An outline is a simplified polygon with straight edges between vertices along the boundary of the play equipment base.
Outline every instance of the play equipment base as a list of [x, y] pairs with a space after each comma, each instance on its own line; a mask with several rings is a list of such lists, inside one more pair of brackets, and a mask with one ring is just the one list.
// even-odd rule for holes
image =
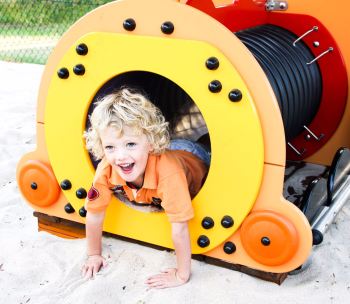
[[[83, 224], [52, 216], [38, 212], [34, 212], [33, 214], [38, 220], [38, 231], [45, 231], [54, 235], [65, 238], [72, 239], [85, 238], [85, 225]], [[267, 281], [273, 282], [281, 285], [288, 275], [288, 273], [280, 273], [266, 272], [253, 269], [243, 265], [229, 263], [222, 260], [198, 254], [194, 254], [192, 258], [199, 261], [241, 272], [261, 279]], [[169, 250], [169, 249], [129, 238], [116, 235], [111, 233], [103, 232], [103, 235], [139, 244], [160, 250]]]

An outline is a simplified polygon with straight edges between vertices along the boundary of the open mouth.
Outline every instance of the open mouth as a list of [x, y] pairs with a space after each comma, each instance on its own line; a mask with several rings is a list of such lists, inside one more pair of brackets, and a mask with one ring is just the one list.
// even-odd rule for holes
[[132, 170], [135, 164], [136, 163], [131, 163], [127, 164], [122, 164], [118, 165], [121, 169], [124, 174], [128, 174], [131, 173]]

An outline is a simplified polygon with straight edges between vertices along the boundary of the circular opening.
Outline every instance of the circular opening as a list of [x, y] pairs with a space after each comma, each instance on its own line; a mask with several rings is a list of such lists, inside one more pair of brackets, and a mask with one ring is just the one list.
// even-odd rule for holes
[[[155, 104], [161, 111], [165, 118], [169, 123], [169, 127], [171, 139], [187, 139], [191, 141], [200, 143], [207, 151], [211, 151], [210, 137], [208, 131], [207, 126], [199, 109], [191, 98], [182, 88], [172, 81], [160, 75], [154, 73], [142, 71], [134, 71], [121, 74], [112, 78], [100, 88], [93, 99], [88, 111], [88, 117], [92, 112], [96, 101], [109, 94], [125, 86], [131, 87], [139, 90], [143, 92], [148, 96], [149, 100]], [[154, 211], [158, 211], [162, 210], [160, 207], [147, 204], [143, 205], [139, 203], [130, 202], [121, 195], [121, 197], [117, 196], [119, 200], [138, 210], [147, 212]], [[89, 156], [95, 169], [99, 163], [90, 155]], [[86, 124], [86, 129], [90, 128], [88, 118]]]

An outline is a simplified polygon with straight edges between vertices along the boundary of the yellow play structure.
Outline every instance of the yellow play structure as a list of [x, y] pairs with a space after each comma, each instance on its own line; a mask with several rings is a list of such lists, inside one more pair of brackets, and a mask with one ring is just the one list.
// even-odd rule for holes
[[[346, 0], [337, 1], [336, 5], [317, 0], [302, 1], [210, 0], [177, 1], [169, 0], [120, 0], [101, 6], [80, 19], [64, 34], [49, 58], [41, 81], [37, 111], [37, 149], [23, 156], [18, 165], [17, 178], [21, 193], [37, 213], [83, 225], [85, 217], [84, 200], [93, 178], [96, 165], [85, 148], [82, 136], [95, 100], [115, 87], [130, 83], [143, 87], [158, 103], [165, 116], [177, 123], [172, 135], [194, 139], [206, 134], [212, 157], [208, 177], [201, 191], [193, 200], [195, 218], [189, 222], [193, 254], [234, 265], [241, 265], [240, 270], [251, 269], [267, 273], [287, 273], [301, 266], [308, 257], [313, 245], [321, 242], [323, 234], [350, 194], [348, 189], [350, 130], [349, 98], [347, 94], [350, 48], [347, 36], [350, 28], [340, 21], [346, 19], [350, 5]], [[108, 208], [104, 228], [105, 232], [172, 249], [169, 224], [164, 212], [146, 212], [114, 199]], [[198, 111], [180, 112], [184, 108], [183, 99]], [[204, 131], [195, 135], [199, 125]], [[188, 128], [185, 118], [192, 122]]]

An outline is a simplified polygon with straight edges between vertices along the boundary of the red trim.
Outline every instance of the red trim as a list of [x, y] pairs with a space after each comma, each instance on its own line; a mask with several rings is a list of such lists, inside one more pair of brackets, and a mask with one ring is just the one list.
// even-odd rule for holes
[[[303, 41], [310, 49], [316, 57], [332, 46], [334, 50], [321, 58], [317, 61], [321, 71], [323, 87], [321, 102], [318, 112], [313, 120], [308, 127], [311, 131], [317, 135], [324, 134], [323, 138], [319, 141], [312, 139], [308, 141], [304, 137], [309, 134], [306, 130], [291, 141], [291, 144], [299, 150], [305, 149], [305, 153], [300, 157], [289, 147], [287, 149], [287, 158], [293, 160], [298, 160], [303, 159], [311, 155], [321, 148], [333, 135], [340, 123], [345, 109], [348, 93], [348, 82], [345, 64], [339, 48], [336, 42], [322, 23], [313, 17], [306, 15], [287, 14], [271, 13], [269, 17], [269, 23], [280, 26], [294, 33], [298, 36], [303, 34], [314, 26], [318, 26], [318, 31], [315, 31], [305, 37]], [[314, 41], [318, 41], [321, 45], [317, 47], [312, 46]]]
[[[306, 150], [300, 157], [287, 145], [287, 159], [294, 160], [301, 160], [311, 155], [320, 149], [333, 135], [339, 125], [343, 115], [346, 104], [348, 92], [348, 82], [345, 64], [337, 44], [331, 35], [321, 22], [311, 16], [294, 14], [270, 12], [266, 12], [264, 6], [264, 1], [259, 6], [255, 0], [237, 0], [233, 4], [223, 7], [215, 8], [211, 0], [190, 0], [186, 3], [208, 14], [217, 20], [233, 32], [267, 23], [274, 24], [284, 28], [300, 36], [310, 29], [314, 26], [318, 26], [318, 31], [312, 33], [304, 38], [303, 41], [310, 49], [316, 57], [330, 47], [334, 50], [317, 61], [321, 71], [323, 87], [323, 91], [320, 106], [317, 114], [308, 127], [317, 136], [323, 133], [323, 138], [319, 141], [312, 138], [308, 141], [304, 138], [309, 134], [306, 130], [291, 141], [291, 144], [300, 151]], [[314, 47], [313, 42], [318, 40], [320, 47]]]
[[236, 0], [232, 4], [222, 7], [216, 8], [211, 0], [189, 0], [186, 4], [196, 8], [207, 14], [217, 20], [226, 27], [233, 32], [267, 23], [268, 12], [265, 11], [265, 4], [263, 1], [259, 1], [259, 5], [255, 0]]

